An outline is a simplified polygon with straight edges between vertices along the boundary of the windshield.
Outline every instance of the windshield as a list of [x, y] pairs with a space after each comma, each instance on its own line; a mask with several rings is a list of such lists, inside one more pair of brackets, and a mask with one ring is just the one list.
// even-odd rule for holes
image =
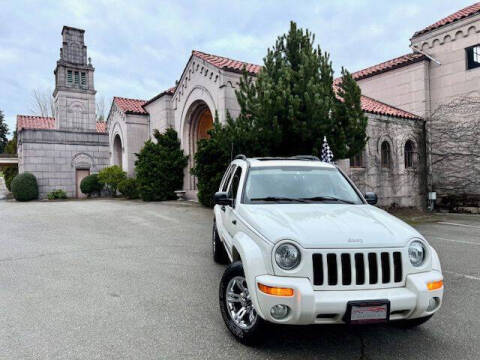
[[267, 167], [251, 168], [249, 171], [244, 194], [244, 202], [249, 204], [279, 202], [320, 202], [331, 203], [364, 204], [356, 192], [345, 178], [338, 170], [333, 168], [311, 167], [306, 167], [280, 166], [278, 167]]

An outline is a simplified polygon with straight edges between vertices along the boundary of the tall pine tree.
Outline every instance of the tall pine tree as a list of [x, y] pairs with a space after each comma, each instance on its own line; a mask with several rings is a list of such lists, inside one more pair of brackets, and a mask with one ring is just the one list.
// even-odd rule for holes
[[264, 144], [263, 151], [257, 155], [282, 156], [304, 154], [320, 154], [323, 137], [327, 137], [336, 159], [348, 157], [363, 149], [366, 143], [366, 132], [367, 119], [361, 110], [360, 89], [349, 73], [342, 68], [342, 78], [338, 87], [333, 86], [334, 74], [328, 52], [322, 52], [320, 46], [314, 47], [314, 35], [307, 30], [299, 29], [292, 21], [289, 32], [278, 38], [273, 49], [269, 49], [262, 69], [255, 80], [244, 72], [236, 94], [242, 112], [236, 121], [247, 123], [258, 137], [258, 141]]

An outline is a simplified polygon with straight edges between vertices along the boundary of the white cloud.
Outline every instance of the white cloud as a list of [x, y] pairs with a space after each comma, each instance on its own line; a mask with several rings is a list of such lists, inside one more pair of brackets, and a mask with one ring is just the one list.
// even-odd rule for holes
[[61, 42], [60, 32], [63, 24], [86, 29], [85, 37], [89, 55], [96, 69], [95, 80], [98, 95], [110, 99], [114, 95], [146, 99], [173, 85], [180, 75], [193, 48], [237, 59], [261, 64], [267, 48], [273, 45], [277, 36], [288, 30], [290, 20], [296, 21], [300, 27], [311, 29], [324, 50], [330, 51], [335, 69], [343, 65], [353, 71], [408, 52], [408, 40], [413, 32], [471, 3], [471, 0], [460, 0], [453, 3], [448, 0], [437, 0], [390, 2], [379, 0], [298, 1], [274, 0], [263, 1], [251, 0], [225, 1], [149, 0], [48, 0], [36, 2], [18, 0], [3, 2], [0, 16], [0, 109], [4, 111], [10, 128], [14, 127], [16, 113], [28, 113], [32, 89], [52, 88], [54, 84], [53, 70], [58, 59]]

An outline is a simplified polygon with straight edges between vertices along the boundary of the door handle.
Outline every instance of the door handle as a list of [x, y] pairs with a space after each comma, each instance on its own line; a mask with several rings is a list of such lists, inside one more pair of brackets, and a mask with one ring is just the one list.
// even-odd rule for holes
[[236, 220], [232, 220], [232, 224], [235, 225], [237, 224], [237, 221]]

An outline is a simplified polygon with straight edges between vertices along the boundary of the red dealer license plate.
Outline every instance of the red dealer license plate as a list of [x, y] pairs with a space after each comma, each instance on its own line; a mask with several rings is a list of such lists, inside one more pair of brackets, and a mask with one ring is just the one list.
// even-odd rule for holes
[[347, 311], [345, 315], [345, 319], [347, 323], [354, 324], [361, 324], [378, 323], [387, 322], [389, 319], [390, 308], [390, 304], [388, 300], [379, 300], [377, 301], [352, 301], [347, 304]]

